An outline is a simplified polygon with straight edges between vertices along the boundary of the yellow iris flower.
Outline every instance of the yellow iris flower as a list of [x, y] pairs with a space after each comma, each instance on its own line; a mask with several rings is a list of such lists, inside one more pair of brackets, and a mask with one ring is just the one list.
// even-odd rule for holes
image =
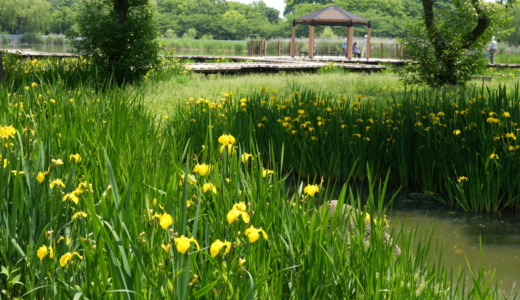
[[51, 159], [52, 163], [56, 166], [58, 165], [62, 165], [64, 164], [62, 160], [60, 159]]
[[198, 251], [200, 248], [200, 247], [197, 241], [192, 237], [193, 238], [188, 238], [183, 235], [181, 237], [177, 238], [174, 239], [175, 244], [178, 251], [184, 254], [185, 253], [186, 253], [191, 246], [191, 242], [193, 242], [196, 244]]
[[78, 256], [81, 260], [82, 259], [84, 258], [77, 252], [72, 252], [74, 253], [68, 252], [61, 256], [60, 261], [60, 265], [63, 267], [67, 264], [69, 260], [73, 258], [74, 256]]
[[165, 212], [161, 215], [157, 214], [153, 216], [159, 219], [159, 223], [160, 225], [163, 229], [167, 229], [173, 223], [173, 219], [171, 215]]
[[209, 174], [210, 170], [210, 165], [206, 164], [198, 164], [194, 166], [193, 172], [198, 172], [200, 176], [204, 176], [208, 174]]
[[166, 244], [161, 244], [161, 246], [165, 252], [169, 252], [169, 250], [171, 245], [169, 242], [168, 244], [164, 245]]
[[68, 193], [63, 196], [62, 201], [64, 201], [69, 200], [73, 202], [77, 205], [78, 205], [79, 201], [79, 199], [76, 194], [75, 192], [70, 192], [72, 193]]
[[314, 197], [315, 194], [319, 192], [319, 186], [317, 185], [307, 185], [304, 189], [304, 193], [309, 195], [313, 197]]
[[48, 252], [48, 247], [45, 245], [41, 246], [37, 251], [37, 255], [40, 260], [43, 260], [44, 257], [47, 256]]
[[234, 154], [234, 150], [235, 150], [232, 144], [227, 144], [229, 145], [222, 145], [220, 148], [220, 153], [223, 153], [225, 149], [227, 149], [227, 153], [231, 155], [232, 154]]
[[226, 218], [229, 224], [233, 223], [236, 220], [241, 216], [242, 216], [242, 218], [245, 223], [249, 223], [250, 221], [250, 217], [248, 213], [246, 211], [247, 207], [245, 203], [244, 202], [234, 203], [233, 207], [228, 213]]
[[50, 186], [51, 190], [52, 189], [56, 187], [61, 187], [65, 188], [65, 185], [61, 179], [56, 179], [52, 181], [49, 186]]
[[213, 183], [209, 182], [207, 183], [205, 183], [202, 188], [203, 192], [205, 193], [209, 191], [214, 192], [212, 193], [217, 194], [217, 190], [215, 185]]
[[78, 218], [82, 217], [84, 218], [88, 216], [88, 214], [82, 211], [78, 211], [80, 212], [76, 212], [71, 218], [71, 220], [74, 220]]
[[248, 238], [251, 243], [252, 243], [256, 242], [259, 238], [260, 237], [260, 233], [262, 233], [263, 238], [266, 240], [268, 239], [268, 235], [266, 233], [262, 228], [258, 228], [258, 229], [251, 225], [244, 233]]
[[224, 134], [218, 138], [218, 142], [224, 146], [233, 145], [235, 144], [236, 140], [233, 136], [228, 134]]
[[244, 163], [248, 162], [249, 159], [253, 157], [251, 154], [247, 153], [243, 153], [241, 157], [242, 162]]
[[262, 173], [262, 177], [265, 178], [269, 175], [275, 174], [274, 173], [274, 171], [273, 170], [265, 169], [264, 169]]
[[4, 138], [5, 139], [14, 137], [14, 134], [16, 134], [16, 129], [12, 126], [0, 126], [0, 138]]
[[225, 252], [228, 253], [230, 252], [232, 244], [230, 244], [232, 243], [227, 241], [223, 242], [219, 239], [218, 239], [210, 245], [210, 253], [212, 257], [216, 257], [219, 253], [223, 247], [226, 247]]
[[40, 171], [36, 177], [36, 179], [39, 183], [43, 183], [44, 179], [45, 181], [45, 175], [48, 173], [44, 171], [41, 172]]
[[489, 159], [493, 160], [494, 159], [498, 160], [499, 158], [499, 156], [497, 154], [493, 153], [489, 156]]
[[81, 162], [81, 158], [80, 154], [72, 154], [69, 156], [69, 160], [71, 161], [73, 160], [77, 163]]

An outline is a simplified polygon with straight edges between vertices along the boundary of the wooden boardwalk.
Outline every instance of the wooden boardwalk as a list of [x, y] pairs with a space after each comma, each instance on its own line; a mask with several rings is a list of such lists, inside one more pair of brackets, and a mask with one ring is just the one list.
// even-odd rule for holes
[[[259, 72], [303, 71], [313, 71], [331, 64], [338, 67], [353, 71], [380, 71], [386, 69], [386, 65], [402, 66], [413, 61], [400, 59], [362, 58], [354, 58], [350, 59], [340, 56], [335, 56], [319, 55], [311, 59], [307, 57], [273, 56], [221, 56], [199, 55], [176, 55], [175, 57], [185, 60], [194, 62], [186, 63], [185, 66], [194, 72], [207, 74], [216, 73], [237, 73], [244, 72], [248, 73]], [[0, 49], [0, 51], [18, 55], [29, 58], [47, 57], [64, 58], [77, 57], [77, 55], [72, 53], [50, 53], [25, 49]], [[520, 64], [505, 64], [497, 63], [495, 64], [488, 64], [488, 67], [507, 68], [520, 68]], [[222, 61], [232, 61], [230, 62], [220, 62]]]
[[20, 55], [20, 56], [25, 57], [31, 58], [46, 57], [54, 57], [58, 58], [73, 57], [77, 57], [77, 55], [72, 53], [49, 53], [40, 51], [36, 51], [28, 49], [0, 49], [1, 52]]
[[[332, 64], [325, 62], [294, 62], [280, 61], [278, 62], [244, 62], [222, 63], [195, 63], [185, 64], [185, 67], [193, 72], [209, 74], [214, 73], [236, 73], [243, 72], [248, 73], [269, 72], [292, 71], [312, 71]], [[381, 65], [353, 64], [337, 63], [333, 66], [355, 71], [380, 71], [386, 69], [386, 67]]]

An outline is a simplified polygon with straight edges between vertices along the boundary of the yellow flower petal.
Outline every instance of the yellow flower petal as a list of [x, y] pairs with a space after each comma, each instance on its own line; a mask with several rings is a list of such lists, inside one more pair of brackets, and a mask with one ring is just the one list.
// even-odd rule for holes
[[48, 253], [48, 249], [46, 245], [44, 245], [40, 247], [37, 251], [37, 255], [40, 260], [44, 260], [43, 259]]
[[210, 170], [210, 165], [204, 164], [198, 164], [194, 167], [193, 172], [198, 172], [200, 176], [204, 176], [208, 174], [209, 174]]
[[157, 218], [159, 219], [159, 223], [160, 225], [163, 229], [167, 229], [173, 222], [172, 216], [169, 214], [165, 212], [161, 215], [158, 215]]
[[60, 265], [63, 267], [67, 264], [69, 260], [73, 258], [74, 256], [78, 256], [81, 260], [82, 259], [84, 258], [78, 254], [80, 253], [76, 252], [72, 252], [74, 253], [68, 252], [64, 254], [63, 254], [60, 259]]

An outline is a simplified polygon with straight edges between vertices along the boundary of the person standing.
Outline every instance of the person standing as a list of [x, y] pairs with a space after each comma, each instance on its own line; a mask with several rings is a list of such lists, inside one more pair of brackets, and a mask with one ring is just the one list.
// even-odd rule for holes
[[362, 41], [362, 48], [361, 57], [366, 58], [366, 54], [367, 40], [367, 35], [364, 35], [364, 37]]
[[354, 42], [353, 47], [353, 53], [354, 57], [359, 58], [361, 57], [360, 52], [360, 50], [358, 46], [357, 42]]
[[496, 63], [494, 61], [494, 57], [497, 50], [497, 43], [494, 36], [493, 36], [490, 44], [489, 51], [490, 63], [492, 64]]
[[344, 40], [342, 44], [342, 56], [346, 56], [347, 42], [347, 40]]

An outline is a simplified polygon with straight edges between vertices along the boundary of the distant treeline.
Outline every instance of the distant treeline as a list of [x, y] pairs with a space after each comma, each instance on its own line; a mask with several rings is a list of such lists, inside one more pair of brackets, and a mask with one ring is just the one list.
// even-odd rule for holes
[[[415, 0], [285, 0], [286, 7], [283, 17], [276, 9], [268, 7], [262, 0], [247, 4], [222, 0], [150, 0], [150, 4], [155, 13], [159, 34], [168, 38], [179, 37], [202, 39], [242, 40], [253, 36], [266, 39], [278, 37], [285, 38], [290, 36], [292, 20], [308, 13], [332, 4], [359, 15], [371, 21], [373, 36], [393, 38], [406, 36], [406, 26], [408, 22], [422, 17], [422, 1]], [[75, 29], [76, 21], [84, 2], [112, 0], [0, 0], [0, 32], [19, 34], [34, 32], [45, 34], [66, 34]], [[319, 36], [328, 37], [346, 36], [345, 27], [317, 27], [316, 32]], [[501, 39], [514, 44], [520, 43], [520, 33], [516, 32], [509, 37]], [[305, 26], [297, 26], [297, 36], [307, 36], [309, 28]], [[520, 9], [515, 5], [514, 10], [516, 29], [520, 23]], [[438, 0], [436, 5], [447, 6], [451, 5], [450, 0]], [[358, 36], [364, 34], [365, 28], [356, 28]]]

